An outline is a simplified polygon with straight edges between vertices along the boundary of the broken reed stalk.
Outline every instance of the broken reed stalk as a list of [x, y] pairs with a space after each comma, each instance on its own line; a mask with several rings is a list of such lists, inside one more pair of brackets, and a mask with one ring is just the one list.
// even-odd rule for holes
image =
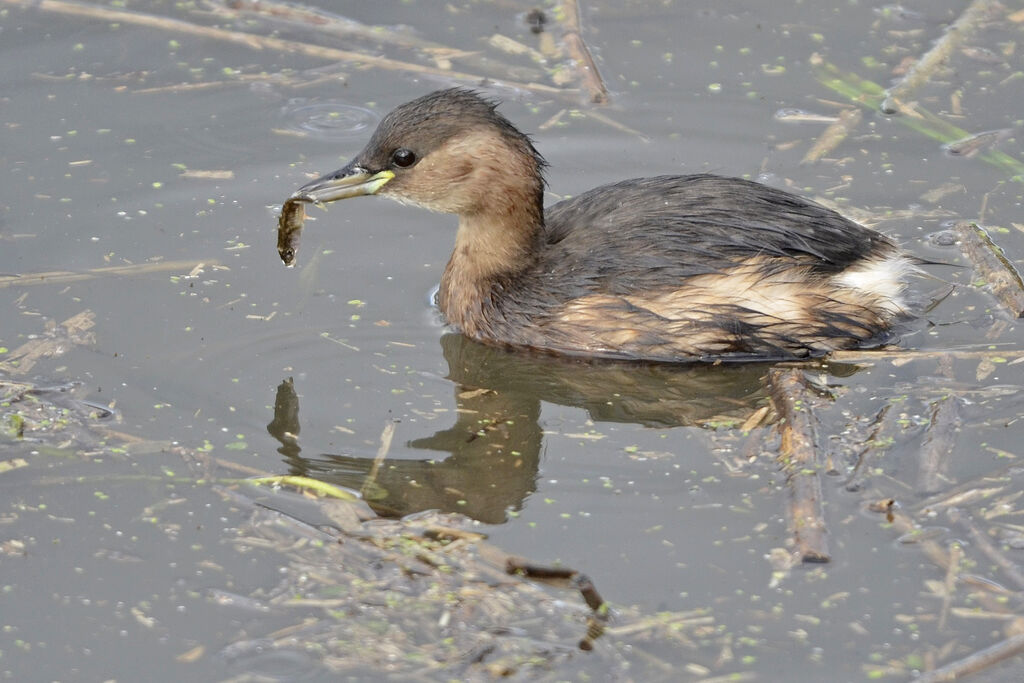
[[957, 433], [961, 424], [960, 415], [960, 399], [952, 394], [932, 403], [930, 423], [919, 453], [919, 468], [917, 484], [917, 490], [926, 494], [932, 494], [944, 490], [950, 483], [946, 474], [949, 464], [949, 458], [955, 445]]
[[[238, 44], [256, 50], [269, 49], [284, 53], [297, 53], [322, 59], [384, 69], [431, 75], [477, 85], [484, 79], [478, 75], [396, 60], [359, 52], [315, 45], [294, 41], [199, 25], [182, 20], [130, 11], [119, 10], [68, 0], [0, 0], [0, 3], [55, 13], [144, 26]], [[538, 83], [525, 83], [508, 80], [503, 84], [530, 91], [551, 94], [565, 94], [570, 91]]]
[[769, 390], [776, 412], [780, 417], [781, 446], [778, 460], [786, 474], [790, 493], [789, 513], [797, 551], [804, 562], [830, 562], [827, 540], [827, 530], [822, 511], [822, 490], [820, 478], [821, 466], [815, 444], [813, 416], [811, 412], [810, 394], [802, 371], [795, 369], [776, 369], [769, 372]]
[[828, 126], [818, 139], [807, 152], [800, 162], [802, 164], [810, 164], [818, 161], [837, 147], [859, 124], [862, 119], [862, 111], [858, 109], [846, 109], [839, 114], [838, 120]]
[[589, 94], [590, 103], [603, 105], [609, 103], [609, 93], [597, 67], [596, 63], [582, 36], [579, 5], [577, 0], [565, 0], [562, 4], [564, 17], [563, 26], [563, 39], [570, 54], [575, 63], [584, 87]]
[[1024, 283], [1019, 272], [1000, 247], [994, 243], [988, 233], [976, 224], [969, 222], [958, 222], [954, 229], [958, 238], [961, 249], [974, 266], [976, 271], [989, 287], [994, 295], [1015, 319], [1024, 316]]
[[957, 49], [963, 42], [967, 40], [985, 18], [991, 15], [1001, 5], [995, 0], [974, 0], [960, 16], [919, 60], [912, 66], [898, 83], [888, 90], [880, 108], [884, 114], [894, 114], [900, 111], [901, 104], [914, 94], [916, 90], [926, 83]]
[[961, 659], [950, 663], [932, 671], [923, 673], [915, 679], [915, 683], [937, 683], [959, 680], [992, 666], [1003, 660], [1018, 654], [1024, 651], [1024, 634], [1016, 634], [986, 648]]

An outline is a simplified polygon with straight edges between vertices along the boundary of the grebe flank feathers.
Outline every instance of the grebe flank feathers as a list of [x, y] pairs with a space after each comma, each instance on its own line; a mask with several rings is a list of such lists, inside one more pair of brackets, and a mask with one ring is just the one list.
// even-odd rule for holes
[[605, 185], [543, 209], [545, 162], [528, 138], [496, 111], [496, 103], [466, 89], [441, 90], [399, 106], [382, 120], [366, 147], [349, 164], [300, 188], [291, 199], [320, 203], [373, 193], [460, 218], [453, 251], [442, 277], [437, 303], [450, 324], [471, 338], [484, 342], [582, 356], [667, 362], [701, 360], [807, 357], [838, 349], [876, 345], [891, 336], [893, 324], [905, 314], [903, 279], [916, 263], [886, 237], [796, 195], [750, 181], [704, 174], [638, 178]]

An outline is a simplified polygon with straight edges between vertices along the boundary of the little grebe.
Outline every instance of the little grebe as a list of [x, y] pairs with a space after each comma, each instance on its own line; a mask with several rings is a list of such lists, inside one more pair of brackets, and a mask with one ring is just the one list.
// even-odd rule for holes
[[309, 183], [293, 194], [292, 201], [323, 203], [372, 193], [459, 217], [454, 250], [441, 279], [437, 303], [449, 322], [475, 340], [584, 356], [659, 361], [801, 357], [883, 342], [904, 310], [902, 279], [915, 265], [890, 239], [798, 196], [746, 180], [701, 174], [633, 179], [603, 186], [543, 209], [545, 162], [527, 137], [496, 111], [496, 104], [462, 88], [435, 92], [398, 107], [384, 118], [365, 148], [345, 167]]

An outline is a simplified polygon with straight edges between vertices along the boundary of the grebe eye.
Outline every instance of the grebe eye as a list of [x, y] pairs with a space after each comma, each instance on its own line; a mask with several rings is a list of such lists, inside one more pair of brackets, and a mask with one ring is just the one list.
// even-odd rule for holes
[[392, 153], [392, 160], [395, 165], [402, 168], [407, 168], [413, 165], [417, 160], [416, 154], [412, 151], [406, 148], [400, 148]]

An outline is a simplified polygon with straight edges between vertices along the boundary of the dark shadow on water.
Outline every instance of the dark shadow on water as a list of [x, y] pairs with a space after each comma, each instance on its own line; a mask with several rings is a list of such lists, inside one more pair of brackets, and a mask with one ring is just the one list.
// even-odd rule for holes
[[323, 453], [312, 457], [300, 456], [298, 399], [291, 378], [279, 384], [274, 417], [266, 429], [282, 444], [278, 451], [285, 457], [293, 474], [308, 476], [362, 491], [375, 510], [384, 516], [398, 516], [429, 509], [459, 512], [486, 523], [501, 523], [535, 490], [544, 433], [540, 418], [542, 402], [582, 408], [597, 422], [633, 423], [655, 428], [740, 423], [769, 402], [764, 381], [769, 363], [711, 365], [642, 365], [534, 355], [482, 345], [457, 334], [447, 334], [440, 339], [455, 391], [456, 421], [451, 427], [407, 442], [407, 447], [431, 452], [422, 459], [388, 459], [374, 467], [375, 458]]

